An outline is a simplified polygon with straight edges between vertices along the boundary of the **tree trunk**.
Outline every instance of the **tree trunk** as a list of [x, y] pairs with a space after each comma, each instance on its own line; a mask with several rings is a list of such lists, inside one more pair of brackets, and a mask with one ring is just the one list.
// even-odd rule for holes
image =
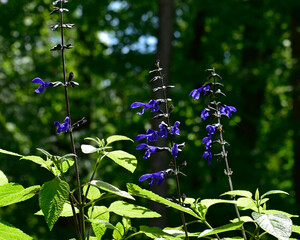
[[[171, 55], [173, 34], [174, 12], [174, 4], [173, 0], [159, 0], [159, 14], [158, 12], [159, 18], [158, 41], [157, 50], [157, 59], [160, 60], [160, 65], [163, 69], [164, 77], [164, 82], [167, 86], [169, 82], [170, 69]], [[157, 172], [168, 168], [168, 164], [169, 152], [163, 151], [154, 154], [150, 159], [152, 172]], [[150, 220], [150, 224], [153, 226], [157, 226], [162, 227], [166, 226], [166, 206], [152, 202], [151, 203], [151, 208], [155, 211], [159, 212], [162, 216], [161, 218], [157, 219]], [[165, 182], [160, 186], [154, 184], [152, 188], [153, 192], [165, 197], [167, 190], [167, 186]], [[167, 140], [164, 138], [160, 138], [157, 142], [157, 146], [167, 146]], [[152, 121], [153, 129], [158, 129], [158, 125], [161, 123], [161, 119], [156, 119]], [[156, 91], [158, 92], [153, 93], [153, 99], [163, 98], [161, 91]], [[158, 80], [153, 83], [154, 88], [161, 84]], [[161, 109], [165, 109], [164, 108], [163, 104], [160, 105]]]

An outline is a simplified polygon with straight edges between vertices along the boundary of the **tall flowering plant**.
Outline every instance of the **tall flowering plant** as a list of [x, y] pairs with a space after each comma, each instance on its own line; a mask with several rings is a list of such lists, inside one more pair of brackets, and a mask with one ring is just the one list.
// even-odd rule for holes
[[[137, 145], [136, 150], [146, 150], [144, 157], [144, 159], [148, 159], [152, 153], [154, 158], [157, 151], [167, 151], [171, 154], [170, 168], [162, 170], [158, 172], [145, 174], [140, 177], [138, 181], [144, 181], [151, 178], [150, 185], [151, 187], [153, 185], [155, 180], [157, 179], [157, 184], [160, 185], [168, 174], [175, 176], [177, 193], [177, 203], [182, 206], [185, 199], [185, 194], [181, 194], [179, 179], [179, 175], [184, 175], [180, 169], [187, 165], [185, 161], [178, 165], [178, 154], [182, 149], [186, 143], [176, 143], [173, 139], [173, 137], [180, 134], [179, 121], [175, 121], [174, 124], [171, 124], [170, 114], [174, 107], [171, 103], [171, 99], [167, 98], [167, 94], [166, 90], [175, 87], [172, 85], [165, 85], [161, 67], [159, 61], [157, 61], [155, 69], [150, 71], [150, 74], [155, 74], [151, 81], [160, 81], [160, 87], [153, 88], [153, 92], [162, 91], [163, 98], [159, 99], [152, 99], [147, 103], [136, 102], [132, 103], [131, 108], [143, 107], [141, 112], [136, 113], [141, 116], [147, 108], [152, 112], [158, 112], [153, 118], [161, 119], [160, 125], [156, 126], [157, 130], [152, 129], [148, 129], [146, 133], [140, 134], [135, 138], [135, 141], [145, 140], [147, 142]], [[155, 142], [160, 138], [169, 138], [169, 146], [153, 146], [148, 143], [151, 142]], [[184, 213], [180, 212], [182, 222], [186, 237], [188, 240], [188, 233]]]

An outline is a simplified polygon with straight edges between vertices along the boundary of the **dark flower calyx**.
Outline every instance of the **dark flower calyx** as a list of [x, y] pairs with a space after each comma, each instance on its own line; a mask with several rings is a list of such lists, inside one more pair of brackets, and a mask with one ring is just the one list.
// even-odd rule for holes
[[213, 74], [212, 72], [210, 76], [208, 76], [209, 81], [212, 77], [213, 78], [216, 77], [220, 79], [221, 79], [223, 78], [219, 75], [213, 72]]
[[219, 94], [225, 97], [226, 97], [225, 93], [223, 93], [219, 88], [215, 93], [215, 94]]
[[[64, 28], [68, 28], [69, 29], [74, 28], [72, 27], [76, 24], [70, 24], [66, 23], [68, 24], [63, 24], [62, 27]], [[57, 30], [56, 29], [61, 27], [61, 25], [59, 24], [57, 24], [52, 26], [49, 28], [53, 31]]]
[[73, 124], [71, 128], [72, 129], [80, 127], [80, 125], [82, 125], [86, 123], [87, 121], [84, 116], [83, 118]]
[[57, 12], [61, 12], [61, 13], [65, 11], [67, 12], [70, 11], [66, 8], [64, 8], [54, 7], [54, 10], [49, 14], [51, 15]]
[[169, 114], [165, 113], [160, 113], [162, 114], [158, 114], [151, 119], [155, 119], [163, 117], [168, 118], [169, 116]]
[[173, 88], [176, 86], [170, 85], [166, 86], [165, 86], [154, 88], [153, 87], [153, 92], [155, 92], [159, 90], [164, 90], [168, 88]]
[[149, 81], [152, 82], [156, 81], [163, 78], [160, 76], [156, 76], [154, 77]]
[[59, 2], [68, 3], [68, 0], [57, 0], [53, 2], [53, 5], [57, 5]]
[[50, 51], [60, 50], [65, 49], [70, 49], [74, 47], [75, 46], [73, 46], [70, 44], [65, 45], [57, 44], [57, 45], [50, 49]]

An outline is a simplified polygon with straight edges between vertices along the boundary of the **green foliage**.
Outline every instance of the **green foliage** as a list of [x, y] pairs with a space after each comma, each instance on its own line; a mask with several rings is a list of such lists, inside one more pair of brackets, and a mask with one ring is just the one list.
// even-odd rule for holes
[[245, 223], [242, 221], [240, 222], [239, 222], [227, 224], [223, 226], [212, 229], [208, 229], [203, 231], [198, 237], [199, 238], [208, 236], [212, 235], [229, 231], [233, 231], [241, 228], [241, 226]]
[[32, 240], [33, 238], [23, 232], [19, 229], [18, 229], [7, 223], [1, 220], [0, 221], [0, 239], [3, 240], [17, 240], [15, 239], [22, 240]]
[[140, 226], [140, 232], [153, 239], [160, 238], [164, 239], [177, 240], [181, 239], [182, 238], [172, 236], [172, 235], [165, 232], [159, 228], [155, 227], [144, 226]]
[[104, 206], [93, 206], [95, 207], [90, 207], [88, 211], [89, 221], [90, 221], [93, 219], [97, 219], [102, 221], [104, 222], [97, 222], [99, 221], [92, 222], [92, 227], [97, 239], [101, 239], [105, 232], [108, 227], [109, 229], [112, 224], [109, 223], [110, 214], [106, 207]]
[[2, 207], [14, 204], [20, 202], [25, 201], [33, 197], [39, 191], [40, 187], [39, 185], [29, 187], [24, 189], [21, 185], [14, 183], [6, 183], [8, 184], [1, 185], [0, 188], [0, 207]]
[[285, 215], [281, 214], [261, 214], [253, 211], [252, 216], [253, 217], [255, 222], [264, 230], [270, 234], [280, 239], [284, 240], [288, 240], [292, 233], [292, 222], [290, 218]]
[[131, 195], [136, 196], [137, 196], [151, 200], [168, 206], [178, 210], [186, 213], [195, 217], [196, 218], [201, 219], [195, 212], [188, 208], [183, 207], [162, 197], [148, 190], [143, 189], [136, 185], [137, 184], [128, 183], [127, 185], [128, 191]]
[[64, 205], [69, 197], [69, 193], [70, 189], [68, 183], [57, 178], [54, 179], [43, 184], [39, 194], [39, 204], [49, 228], [51, 230], [63, 211], [63, 209]]
[[117, 201], [115, 202], [114, 202], [109, 206], [108, 211], [113, 212], [118, 215], [129, 218], [154, 218], [161, 217], [161, 215], [144, 207], [132, 204], [122, 201]]

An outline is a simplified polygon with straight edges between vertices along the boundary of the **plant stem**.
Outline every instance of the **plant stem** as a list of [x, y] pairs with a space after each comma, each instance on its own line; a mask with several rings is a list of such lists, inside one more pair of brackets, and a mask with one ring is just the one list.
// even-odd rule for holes
[[[226, 153], [223, 137], [223, 131], [221, 127], [219, 131], [220, 135], [220, 139], [222, 148], [222, 154], [223, 154], [226, 167], [225, 174], [226, 175], [228, 176], [228, 180], [230, 189], [230, 191], [233, 191], [234, 190], [231, 177], [232, 173], [231, 169], [230, 169], [227, 157], [227, 151]], [[241, 221], [240, 214], [238, 208], [236, 204], [234, 204], [235, 209], [237, 217], [238, 217], [239, 221]], [[243, 238], [246, 240], [247, 240], [247, 237], [245, 233], [244, 227], [242, 225], [242, 230]], [[221, 117], [218, 117], [218, 126], [221, 126]], [[233, 200], [236, 200], [235, 197], [236, 196], [231, 196]], [[218, 109], [218, 106], [217, 107]]]
[[[77, 185], [79, 208], [79, 220], [80, 230], [81, 236], [80, 234], [80, 239], [85, 240], [85, 228], [84, 215], [84, 211], [82, 203], [81, 193], [80, 184], [80, 180], [78, 162], [78, 158], [77, 158], [72, 129], [73, 128], [69, 128], [69, 133], [72, 147], [72, 151], [75, 156], [75, 158], [74, 156], [75, 161], [76, 181]], [[71, 119], [69, 101], [68, 92], [68, 88], [66, 78], [65, 56], [64, 51], [64, 37], [63, 16], [63, 11], [61, 11], [60, 14], [61, 34], [61, 39], [62, 51], [61, 49], [62, 57], [63, 77], [64, 81], [65, 99], [66, 103], [67, 115], [69, 118], [69, 124], [71, 127]], [[60, 1], [60, 7], [62, 10], [63, 6], [63, 1]]]
[[[177, 163], [176, 159], [173, 155], [173, 168], [175, 175], [176, 185], [178, 200], [180, 205], [183, 206], [182, 198], [180, 190], [179, 178], [178, 176]], [[171, 127], [169, 114], [170, 114], [168, 107], [168, 103], [167, 98], [166, 88], [163, 88], [162, 90], [163, 92], [164, 102], [166, 118], [167, 124], [169, 128]], [[186, 239], [187, 240], [189, 239], [188, 234], [186, 222], [184, 213], [181, 210], [180, 213], [181, 219], [185, 233]], [[157, 67], [160, 74], [161, 84], [162, 82], [162, 88], [164, 85], [163, 77], [159, 63], [159, 61], [157, 61]], [[173, 147], [173, 142], [171, 134], [170, 136], [170, 140], [171, 148]]]

